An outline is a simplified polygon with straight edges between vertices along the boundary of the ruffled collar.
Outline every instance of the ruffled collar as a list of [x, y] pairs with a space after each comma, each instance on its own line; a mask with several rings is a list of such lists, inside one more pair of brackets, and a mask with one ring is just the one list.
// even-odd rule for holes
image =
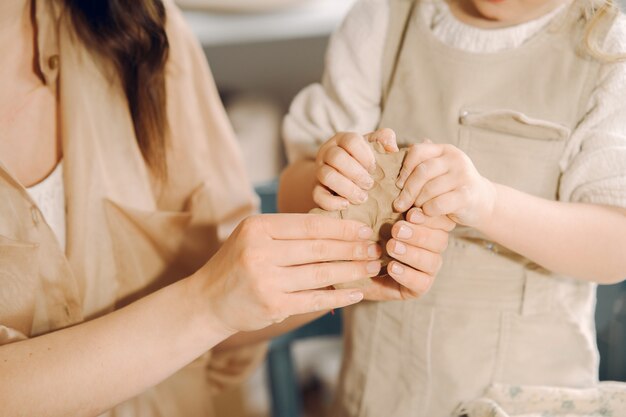
[[480, 53], [493, 53], [519, 47], [543, 29], [556, 17], [566, 11], [568, 4], [563, 4], [550, 12], [534, 20], [517, 25], [496, 29], [484, 29], [469, 25], [458, 20], [452, 13], [447, 3], [443, 0], [424, 1], [421, 8], [422, 17], [436, 38], [449, 46], [469, 52]]

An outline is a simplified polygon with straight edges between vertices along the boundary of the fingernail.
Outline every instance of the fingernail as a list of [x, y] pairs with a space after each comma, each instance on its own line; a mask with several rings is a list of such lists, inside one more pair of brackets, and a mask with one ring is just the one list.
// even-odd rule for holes
[[397, 263], [394, 262], [392, 265], [391, 270], [392, 273], [397, 274], [399, 275], [404, 273], [404, 268]]
[[398, 242], [396, 240], [394, 247], [394, 253], [399, 254], [397, 255], [402, 255], [406, 254], [407, 250], [407, 246], [400, 242]]
[[368, 246], [368, 256], [372, 258], [376, 258], [380, 256], [381, 252], [379, 246], [375, 244]]
[[362, 181], [367, 189], [371, 189], [374, 185], [374, 180], [370, 177], [368, 176]]
[[408, 227], [404, 225], [401, 225], [398, 231], [397, 237], [401, 239], [408, 239], [412, 237], [413, 233], [413, 231]]
[[418, 209], [416, 209], [411, 212], [409, 216], [409, 221], [413, 223], [419, 224], [423, 223], [426, 219], [426, 218], [422, 211]]
[[381, 269], [381, 265], [380, 261], [376, 261], [372, 262], [369, 262], [366, 267], [367, 272], [370, 274], [374, 275], [379, 273]]
[[341, 205], [341, 209], [347, 209], [349, 206], [349, 202], [345, 200], [343, 201], [342, 201]]
[[364, 203], [368, 199], [368, 195], [366, 192], [362, 191], [361, 191], [357, 193], [357, 199], [360, 203]]
[[405, 211], [407, 208], [408, 210], [408, 204], [406, 201], [402, 200], [396, 200], [396, 202], [394, 204], [395, 208], [400, 211]]
[[373, 234], [373, 230], [369, 227], [364, 226], [359, 229], [358, 234], [359, 238], [364, 240], [370, 238]]
[[376, 169], [376, 163], [373, 163], [368, 169], [369, 173], [371, 174], [375, 173]]
[[354, 302], [358, 302], [362, 300], [363, 300], [364, 296], [363, 293], [359, 292], [353, 292], [349, 294], [349, 299]]

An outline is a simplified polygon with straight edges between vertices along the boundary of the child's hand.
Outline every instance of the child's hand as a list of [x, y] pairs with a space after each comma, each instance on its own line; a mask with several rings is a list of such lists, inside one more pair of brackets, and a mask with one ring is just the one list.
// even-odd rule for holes
[[407, 213], [406, 220], [397, 222], [392, 229], [392, 237], [387, 244], [387, 253], [395, 259], [387, 267], [388, 278], [374, 278], [369, 286], [363, 289], [365, 299], [375, 301], [404, 300], [417, 298], [425, 294], [431, 286], [442, 265], [442, 253], [447, 249], [449, 233], [457, 225], [446, 216], [434, 217], [425, 216], [420, 209], [414, 208]]
[[426, 142], [421, 144], [413, 145], [407, 155], [397, 183], [403, 190], [394, 203], [394, 208], [399, 211], [405, 211], [413, 205], [422, 208], [425, 214], [432, 217], [446, 215], [457, 223], [468, 226], [478, 227], [490, 217], [495, 203], [496, 191], [493, 183], [481, 176], [468, 156], [457, 148], [451, 145]]
[[376, 166], [374, 154], [366, 142], [378, 142], [382, 144], [387, 152], [398, 152], [395, 133], [389, 129], [382, 129], [364, 136], [354, 133], [339, 133], [322, 145], [316, 158], [316, 175], [318, 182], [313, 191], [313, 199], [318, 206], [325, 210], [332, 211], [346, 209], [349, 203], [358, 204], [365, 202], [368, 197], [367, 191], [373, 187], [374, 181], [370, 174], [374, 172]]

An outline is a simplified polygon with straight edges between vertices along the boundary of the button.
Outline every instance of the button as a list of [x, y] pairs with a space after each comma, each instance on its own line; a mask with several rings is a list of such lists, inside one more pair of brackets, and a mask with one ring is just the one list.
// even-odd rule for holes
[[48, 60], [48, 65], [49, 69], [54, 70], [55, 70], [58, 68], [59, 62], [59, 56], [57, 55], [52, 55]]
[[468, 111], [463, 111], [460, 113], [459, 122], [459, 123], [464, 124], [469, 113]]
[[31, 209], [31, 217], [34, 224], [36, 227], [39, 223], [39, 216], [38, 209], [34, 206], [32, 206]]

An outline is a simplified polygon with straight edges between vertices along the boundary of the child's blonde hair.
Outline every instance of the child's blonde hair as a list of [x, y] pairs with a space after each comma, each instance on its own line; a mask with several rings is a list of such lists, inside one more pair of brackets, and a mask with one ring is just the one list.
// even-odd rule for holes
[[[602, 61], [614, 61], [626, 59], [626, 54], [621, 54], [617, 55], [608, 53], [602, 50], [596, 37], [601, 23], [606, 20], [612, 20], [620, 11], [619, 7], [614, 0], [578, 0], [583, 2], [587, 20], [583, 41], [583, 46], [586, 53], [593, 57]], [[603, 40], [603, 35], [599, 37]]]

